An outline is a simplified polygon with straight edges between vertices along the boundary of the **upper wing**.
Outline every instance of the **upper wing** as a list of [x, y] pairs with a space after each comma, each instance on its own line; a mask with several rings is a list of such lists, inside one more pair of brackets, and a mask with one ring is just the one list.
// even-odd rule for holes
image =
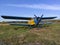
[[[25, 20], [29, 20], [33, 18], [31, 17], [22, 17], [10, 16], [1, 16], [2, 18], [7, 19], [18, 19]], [[42, 19], [53, 19], [58, 17], [42, 17]], [[38, 18], [40, 18], [39, 16]]]
[[58, 17], [42, 17], [42, 19], [53, 19]]
[[29, 20], [33, 18], [29, 17], [22, 17], [10, 16], [1, 16], [2, 18], [7, 19], [18, 19], [25, 20]]

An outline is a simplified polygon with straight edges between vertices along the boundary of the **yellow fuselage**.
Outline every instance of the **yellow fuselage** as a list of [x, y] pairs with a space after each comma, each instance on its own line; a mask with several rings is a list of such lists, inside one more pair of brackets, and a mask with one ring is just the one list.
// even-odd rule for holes
[[31, 25], [35, 25], [34, 19], [32, 19], [28, 21], [28, 24]]

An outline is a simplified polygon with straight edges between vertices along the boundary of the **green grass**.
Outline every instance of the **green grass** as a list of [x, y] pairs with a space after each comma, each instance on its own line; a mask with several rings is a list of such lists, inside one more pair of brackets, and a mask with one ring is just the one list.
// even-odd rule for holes
[[43, 27], [38, 29], [36, 28], [29, 29], [28, 27], [15, 26], [9, 25], [3, 25], [5, 26], [1, 25], [0, 28], [0, 45], [60, 45], [60, 24], [58, 23], [59, 24], [56, 23], [54, 24], [52, 24], [48, 26], [44, 25]]

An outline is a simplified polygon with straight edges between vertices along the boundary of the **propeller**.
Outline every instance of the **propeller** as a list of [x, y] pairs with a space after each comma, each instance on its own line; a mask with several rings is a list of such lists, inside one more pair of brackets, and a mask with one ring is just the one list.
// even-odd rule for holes
[[42, 13], [41, 17], [37, 17], [35, 14], [34, 17], [35, 15], [34, 20], [36, 25], [37, 25], [41, 22], [43, 15]]
[[41, 17], [38, 17], [38, 21], [37, 25], [41, 22], [43, 15], [42, 13]]

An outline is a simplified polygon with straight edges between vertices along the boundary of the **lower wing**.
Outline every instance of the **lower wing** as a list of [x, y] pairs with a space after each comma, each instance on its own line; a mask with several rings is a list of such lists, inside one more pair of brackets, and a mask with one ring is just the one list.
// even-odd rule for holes
[[32, 26], [34, 25], [24, 24], [19, 24], [11, 23], [10, 25], [22, 26]]

